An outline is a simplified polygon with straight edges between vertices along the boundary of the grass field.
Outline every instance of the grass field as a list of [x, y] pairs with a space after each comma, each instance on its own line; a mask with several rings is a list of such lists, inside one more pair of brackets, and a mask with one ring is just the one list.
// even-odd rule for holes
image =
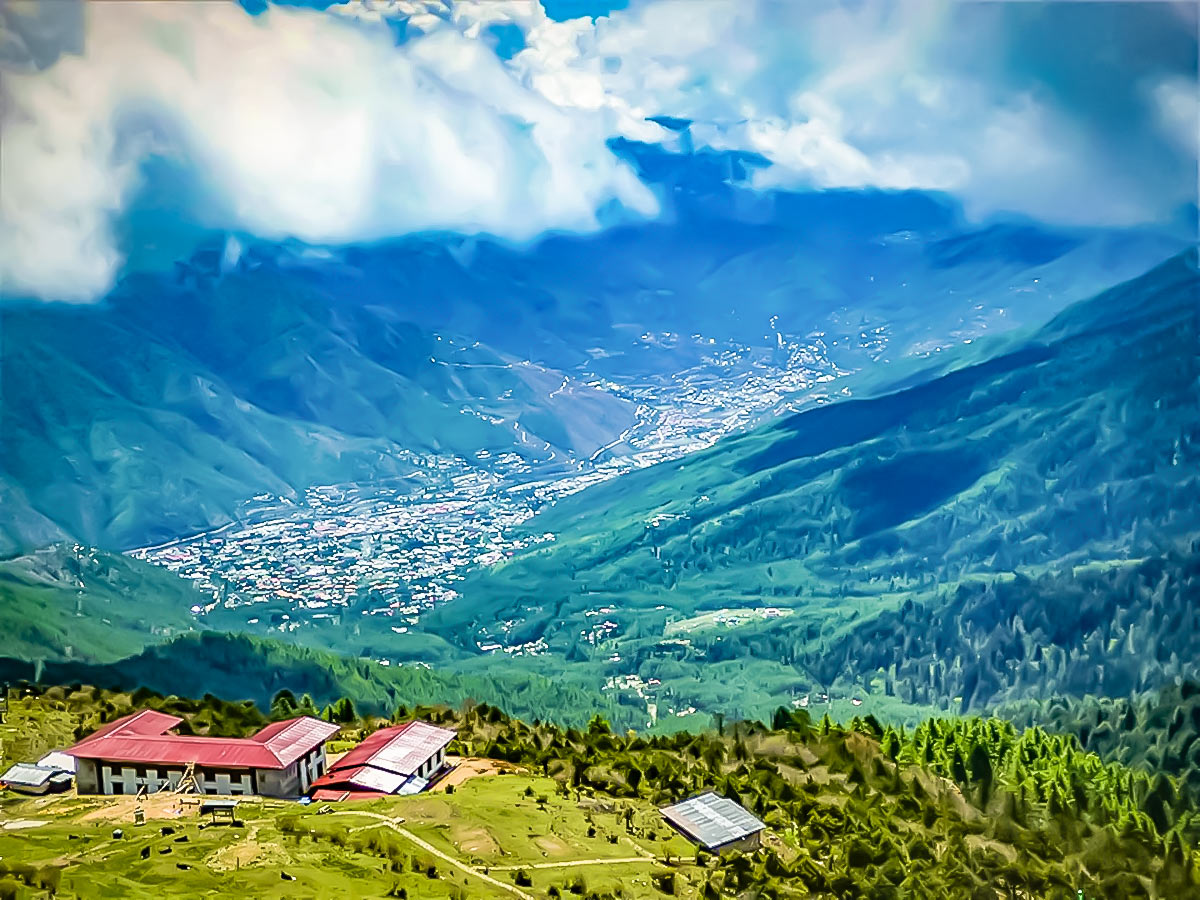
[[[57, 897], [372, 897], [621, 900], [734, 897], [922, 898], [1011, 896], [1074, 900], [1078, 897], [1162, 900], [1195, 895], [1200, 879], [1199, 820], [1192, 794], [1169, 777], [1107, 763], [1079, 747], [1078, 739], [976, 718], [930, 721], [905, 735], [865, 718], [846, 728], [781, 710], [769, 730], [758, 723], [724, 723], [716, 730], [656, 737], [614, 731], [598, 716], [583, 731], [511, 719], [492, 706], [418, 708], [416, 716], [456, 729], [459, 766], [424, 795], [330, 804], [244, 798], [234, 823], [207, 823], [197, 814], [199, 798], [176, 795], [30, 798], [0, 792], [0, 900]], [[238, 735], [260, 728], [263, 716], [243, 703], [121, 694], [94, 688], [56, 686], [26, 694], [13, 704], [11, 724], [24, 743], [13, 756], [31, 758], [141, 704], [178, 712], [190, 732]], [[766, 822], [760, 850], [718, 859], [700, 854], [666, 827], [656, 808], [704, 789], [735, 799]], [[376, 718], [347, 722], [336, 746], [343, 747], [383, 723]]]
[[695, 896], [684, 887], [689, 870], [695, 870], [693, 847], [665, 826], [654, 807], [644, 802], [560, 795], [552, 779], [525, 774], [504, 774], [473, 778], [452, 792], [361, 802], [304, 806], [284, 801], [248, 801], [239, 806], [237, 825], [210, 825], [189, 806], [179, 813], [174, 800], [149, 806], [145, 825], [134, 825], [131, 798], [74, 797], [24, 798], [9, 793], [0, 800], [0, 868], [11, 874], [0, 884], [19, 897], [57, 896], [86, 898], [143, 896], [169, 889], [171, 897], [230, 896], [297, 898], [410, 896], [423, 898], [494, 897], [546, 897], [554, 886], [567, 895], [622, 890], [627, 898], [662, 896], [651, 875], [667, 871], [666, 859], [679, 874], [680, 896]]

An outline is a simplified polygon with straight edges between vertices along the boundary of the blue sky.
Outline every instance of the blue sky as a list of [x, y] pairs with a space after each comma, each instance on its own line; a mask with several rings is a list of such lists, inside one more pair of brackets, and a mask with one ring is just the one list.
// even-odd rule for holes
[[752, 155], [763, 162], [749, 173], [746, 188], [763, 192], [838, 189], [929, 190], [953, 197], [973, 219], [1030, 218], [1059, 225], [1180, 226], [1196, 201], [1197, 53], [1195, 4], [1109, 3], [769, 2], [765, 0], [558, 0], [541, 5], [531, 0], [408, 0], [270, 5], [228, 3], [11, 4], [4, 7], [0, 62], [5, 70], [0, 266], [5, 294], [87, 302], [105, 294], [131, 254], [129, 222], [149, 196], [179, 225], [334, 246], [432, 230], [486, 233], [520, 243], [553, 231], [586, 231], [661, 215], [670, 201], [612, 148], [628, 142], [651, 144], [686, 159], [696, 152]]

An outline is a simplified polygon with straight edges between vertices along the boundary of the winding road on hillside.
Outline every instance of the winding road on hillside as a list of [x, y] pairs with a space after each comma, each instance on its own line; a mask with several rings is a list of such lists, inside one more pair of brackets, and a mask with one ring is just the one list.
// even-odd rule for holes
[[[367, 811], [334, 811], [329, 815], [366, 817], [378, 820], [377, 824], [352, 828], [352, 833], [382, 826], [389, 828], [430, 854], [452, 866], [487, 883], [499, 888], [525, 900], [535, 900], [535, 898], [514, 885], [507, 884], [492, 877], [487, 873], [456, 858], [435, 847], [402, 826], [398, 819]], [[640, 856], [599, 858], [506, 866], [488, 866], [489, 871], [504, 871], [562, 869], [609, 864], [627, 864], [657, 862], [657, 857], [644, 851]]]
[[379, 820], [377, 825], [353, 829], [351, 831], [360, 831], [381, 825], [389, 828], [430, 854], [452, 866], [493, 886], [499, 888], [525, 900], [535, 900], [534, 896], [512, 885], [501, 882], [440, 850], [401, 826], [396, 819], [381, 814], [365, 811], [334, 811], [330, 815], [367, 817]]

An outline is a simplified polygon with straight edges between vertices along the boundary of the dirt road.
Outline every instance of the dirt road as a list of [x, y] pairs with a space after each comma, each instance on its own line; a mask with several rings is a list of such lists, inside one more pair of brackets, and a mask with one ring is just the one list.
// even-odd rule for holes
[[580, 860], [553, 862], [508, 866], [490, 866], [489, 871], [514, 871], [522, 869], [533, 870], [580, 867], [587, 866], [609, 864], [622, 864], [656, 862], [658, 861], [655, 857], [639, 856], [635, 857], [615, 858], [596, 858]]
[[381, 814], [364, 811], [343, 812], [335, 811], [330, 815], [348, 815], [370, 817], [378, 820], [379, 824], [389, 828], [435, 857], [458, 869], [483, 881], [525, 900], [536, 900], [532, 895], [521, 890], [514, 885], [504, 883], [453, 857], [430, 844], [403, 827], [394, 819]]

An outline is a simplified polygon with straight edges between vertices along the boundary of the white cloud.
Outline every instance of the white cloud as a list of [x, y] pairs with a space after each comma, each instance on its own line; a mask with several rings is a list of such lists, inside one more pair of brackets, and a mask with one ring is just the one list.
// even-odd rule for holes
[[[525, 82], [557, 105], [603, 112], [616, 132], [638, 140], [663, 140], [647, 130], [645, 115], [667, 115], [692, 119], [695, 146], [756, 152], [773, 164], [753, 174], [759, 188], [912, 188], [954, 192], [973, 217], [1013, 211], [1054, 222], [1123, 225], [1154, 220], [1179, 199], [1113, 161], [1106, 145], [1112, 137], [1079, 121], [1042, 95], [1006, 79], [1006, 48], [997, 44], [996, 21], [986, 6], [931, 0], [837, 4], [663, 0], [595, 21], [542, 22], [528, 32], [528, 48], [513, 59]], [[1176, 140], [1195, 140], [1195, 79], [1181, 79], [1162, 85], [1155, 94], [1164, 127]], [[1089, 52], [1085, 44], [1063, 52]]]
[[1152, 90], [1152, 98], [1162, 126], [1168, 135], [1184, 150], [1194, 155], [1200, 154], [1200, 89], [1196, 81], [1176, 77], [1159, 82]]
[[[610, 138], [758, 153], [772, 164], [753, 173], [755, 188], [922, 188], [952, 192], [974, 218], [1009, 211], [1067, 223], [1128, 224], [1154, 220], [1179, 202], [1167, 173], [1153, 180], [1109, 148], [1113, 125], [1092, 126], [1055, 105], [1054, 93], [1012, 78], [996, 24], [1002, 5], [910, 0], [829, 4], [707, 0], [648, 0], [601, 18], [551, 21], [534, 0], [353, 0], [321, 13], [276, 7], [258, 18], [217, 3], [110, 3], [87, 5], [86, 42], [43, 70], [5, 73], [0, 216], [0, 292], [86, 301], [103, 292], [122, 264], [113, 225], [138, 187], [139, 161], [152, 151], [187, 162], [200, 182], [203, 207], [188, 210], [201, 225], [331, 245], [438, 228], [529, 240], [549, 229], [590, 230], [611, 200], [640, 216], [658, 212], [655, 196], [605, 145]], [[1197, 97], [1194, 78], [1157, 80], [1144, 95], [1160, 131], [1145, 142], [1196, 157]], [[525, 48], [506, 62], [492, 53], [484, 31], [493, 24], [516, 24], [525, 35]], [[646, 119], [663, 115], [693, 120], [690, 142]], [[384, 21], [404, 18], [408, 39], [397, 48]], [[12, 54], [0, 40], [0, 62]]]
[[267, 237], [293, 236], [312, 243], [342, 243], [424, 230], [486, 232], [518, 241], [550, 229], [587, 230], [598, 228], [597, 210], [612, 200], [645, 216], [657, 212], [655, 197], [604, 145], [610, 133], [595, 117], [575, 108], [560, 108], [519, 83], [487, 46], [448, 26], [396, 48], [385, 29], [366, 27], [309, 11], [275, 8], [255, 18], [232, 5], [209, 3], [115, 3], [88, 5], [85, 52], [64, 55], [42, 72], [6, 74], [2, 144], [4, 189], [0, 201], [0, 272], [4, 293], [67, 300], [89, 300], [107, 290], [121, 262], [112, 222], [138, 186], [138, 163], [150, 150], [188, 161], [208, 189], [204, 208], [191, 211], [206, 226], [246, 230]]

